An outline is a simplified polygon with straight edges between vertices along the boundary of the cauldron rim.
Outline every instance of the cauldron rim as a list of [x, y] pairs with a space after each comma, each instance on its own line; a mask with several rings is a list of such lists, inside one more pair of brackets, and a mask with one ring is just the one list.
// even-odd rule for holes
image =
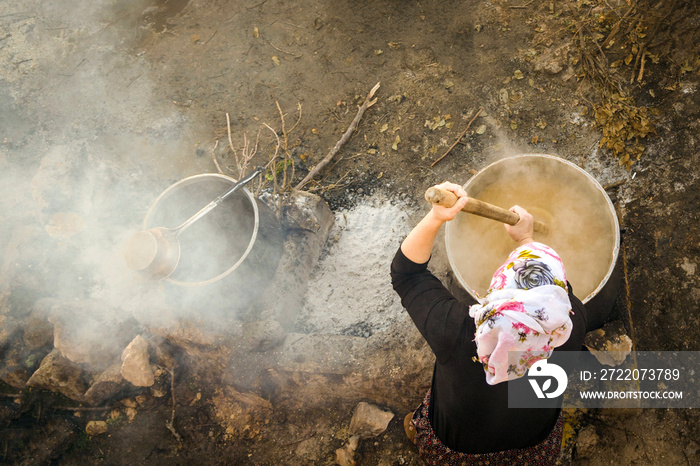
[[[163, 279], [175, 285], [186, 287], [194, 287], [206, 285], [217, 282], [229, 275], [239, 267], [246, 259], [255, 244], [257, 237], [260, 223], [258, 206], [252, 193], [245, 187], [240, 187], [239, 192], [244, 193], [252, 206], [254, 218], [253, 230], [248, 244], [245, 251], [238, 260], [230, 267], [218, 275], [206, 280], [194, 282], [181, 281], [170, 277]], [[143, 222], [143, 230], [149, 229], [149, 222], [157, 207], [163, 200], [175, 190], [202, 180], [215, 178], [227, 181], [232, 184], [235, 184], [237, 180], [230, 176], [218, 173], [203, 173], [186, 177], [174, 183], [161, 192], [148, 209]]]
[[[560, 157], [548, 154], [534, 153], [525, 153], [506, 157], [490, 163], [480, 170], [464, 184], [465, 191], [469, 187], [470, 183], [482, 173], [494, 166], [507, 161], [519, 158], [538, 158], [547, 159], [567, 165], [586, 177], [591, 184], [599, 190], [606, 202], [608, 209], [611, 214], [613, 221], [614, 246], [612, 252], [612, 260], [605, 275], [600, 282], [597, 287], [581, 300], [585, 304], [602, 291], [612, 276], [618, 260], [620, 245], [620, 233], [619, 220], [613, 204], [604, 189], [594, 177], [577, 165], [567, 160]], [[482, 298], [469, 286], [460, 273], [452, 253], [451, 252], [450, 237], [451, 222], [447, 222], [445, 240], [445, 245], [449, 263], [454, 274], [461, 287], [467, 291], [472, 297], [478, 301]]]

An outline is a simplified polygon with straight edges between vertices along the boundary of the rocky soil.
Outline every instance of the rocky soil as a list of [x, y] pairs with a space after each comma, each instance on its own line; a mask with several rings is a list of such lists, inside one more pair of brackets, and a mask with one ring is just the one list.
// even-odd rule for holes
[[[490, 162], [517, 153], [548, 153], [575, 163], [601, 182], [616, 205], [623, 232], [620, 258], [625, 274], [618, 301], [621, 323], [637, 350], [699, 351], [700, 239], [698, 223], [700, 95], [700, 12], [694, 2], [615, 1], [521, 2], [506, 0], [454, 2], [324, 1], [102, 0], [76, 7], [74, 2], [24, 0], [0, 4], [0, 252], [0, 460], [9, 464], [381, 464], [420, 464], [415, 448], [404, 436], [402, 419], [420, 400], [431, 379], [432, 355], [388, 289], [388, 258], [425, 207], [424, 189], [446, 179], [463, 183]], [[284, 247], [276, 267], [245, 295], [234, 284], [192, 293], [147, 280], [127, 269], [121, 256], [125, 239], [140, 228], [151, 203], [167, 186], [189, 175], [220, 172], [236, 178], [254, 165], [267, 165], [266, 175], [249, 186], [271, 213], [265, 227], [282, 229]], [[697, 464], [700, 459], [699, 415], [692, 409], [591, 409], [570, 412], [561, 464]], [[341, 139], [368, 93], [379, 82], [380, 87], [353, 134], [323, 171], [299, 191], [291, 190]], [[435, 272], [460, 294], [440, 242], [432, 259]]]

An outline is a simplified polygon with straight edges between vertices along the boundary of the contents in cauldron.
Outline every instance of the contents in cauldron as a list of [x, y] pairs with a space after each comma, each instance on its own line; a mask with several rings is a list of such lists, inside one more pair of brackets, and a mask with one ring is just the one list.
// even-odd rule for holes
[[[518, 204], [549, 225], [551, 229], [546, 236], [535, 234], [534, 240], [544, 242], [559, 253], [566, 267], [568, 279], [577, 295], [583, 299], [595, 291], [605, 278], [613, 263], [617, 232], [614, 214], [603, 192], [580, 170], [553, 157], [531, 156], [500, 160], [475, 176], [468, 184], [468, 194], [486, 202], [508, 208]], [[500, 266], [514, 246], [502, 224], [468, 214], [460, 214], [448, 228], [448, 248], [452, 263], [468, 286], [480, 296], [486, 295], [493, 271]]]

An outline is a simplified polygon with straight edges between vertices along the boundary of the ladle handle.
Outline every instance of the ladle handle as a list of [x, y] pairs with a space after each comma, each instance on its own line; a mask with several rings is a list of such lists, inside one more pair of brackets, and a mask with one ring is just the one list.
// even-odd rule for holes
[[[520, 219], [518, 214], [494, 205], [469, 197], [467, 204], [462, 209], [462, 211], [511, 225], [515, 225]], [[428, 189], [425, 194], [425, 198], [428, 202], [445, 207], [452, 207], [457, 201], [457, 196], [450, 191], [435, 186]], [[548, 232], [548, 228], [546, 224], [539, 220], [535, 219], [533, 227], [535, 231], [543, 234]]]
[[226, 192], [216, 198], [179, 226], [171, 231], [171, 232], [176, 240], [182, 232], [213, 209], [224, 200], [250, 181], [263, 171], [263, 167], [258, 167], [248, 175], [236, 183]]

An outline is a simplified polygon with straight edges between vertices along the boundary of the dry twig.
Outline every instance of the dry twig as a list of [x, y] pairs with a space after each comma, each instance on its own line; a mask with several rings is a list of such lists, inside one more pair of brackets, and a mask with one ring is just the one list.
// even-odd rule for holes
[[250, 144], [245, 133], [243, 135], [243, 146], [240, 150], [240, 157], [237, 150], [236, 150], [232, 141], [230, 119], [229, 114], [226, 112], [227, 126], [227, 130], [229, 145], [230, 149], [234, 156], [236, 176], [238, 180], [243, 177], [247, 170], [248, 165], [257, 152], [260, 135], [260, 130], [258, 132], [254, 146], [251, 148]]
[[60, 406], [52, 407], [53, 410], [59, 410], [79, 412], [100, 411], [105, 411], [115, 409], [118, 407], [113, 405], [112, 406], [98, 407], [78, 407]]
[[604, 190], [607, 191], [618, 187], [626, 183], [626, 179], [622, 179], [615, 182], [603, 186]]
[[470, 121], [465, 129], [461, 135], [457, 139], [451, 147], [440, 157], [431, 164], [431, 167], [435, 166], [436, 164], [449, 154], [465, 135], [474, 121], [479, 115], [482, 111], [481, 107]]
[[177, 440], [179, 442], [183, 441], [180, 435], [176, 430], [174, 426], [175, 414], [176, 405], [174, 385], [174, 369], [169, 369], [165, 369], [170, 373], [171, 379], [171, 388], [172, 408], [172, 412], [170, 421], [166, 421], [166, 426], [173, 435]]
[[[277, 100], [275, 100], [282, 124], [282, 132], [284, 143], [284, 158], [282, 168], [283, 178], [282, 187], [282, 191], [286, 191], [288, 183], [287, 178], [287, 165], [291, 165], [292, 168], [291, 179], [293, 179], [295, 169], [293, 160], [289, 151], [288, 135], [299, 123], [301, 116], [301, 104], [298, 102], [299, 114], [299, 118], [297, 122], [289, 132], [286, 129], [284, 114]], [[276, 167], [272, 168], [276, 171]]]
[[269, 129], [273, 134], [276, 138], [277, 142], [274, 153], [270, 160], [266, 166], [266, 168], [271, 170], [271, 174], [273, 181], [273, 192], [277, 192], [276, 166], [276, 162], [281, 144], [279, 137], [274, 129], [265, 123], [262, 124]]
[[530, 1], [522, 5], [513, 5], [509, 7], [512, 9], [522, 9], [526, 8], [535, 1], [534, 0], [530, 0]]
[[219, 141], [217, 140], [214, 147], [211, 152], [212, 158], [213, 161], [217, 169], [220, 174], [224, 174], [220, 166], [216, 157], [216, 149], [218, 146]]
[[306, 176], [294, 189], [300, 190], [329, 163], [342, 146], [349, 140], [356, 128], [365, 111], [370, 107], [376, 103], [377, 99], [373, 98], [381, 83], [377, 83], [371, 90], [366, 97], [363, 103], [358, 110], [358, 112], [347, 130], [340, 139], [330, 151]]
[[289, 52], [283, 50], [274, 45], [272, 42], [267, 39], [264, 38], [265, 41], [272, 47], [281, 53], [289, 55], [297, 59], [302, 57], [302, 55], [299, 55]]

